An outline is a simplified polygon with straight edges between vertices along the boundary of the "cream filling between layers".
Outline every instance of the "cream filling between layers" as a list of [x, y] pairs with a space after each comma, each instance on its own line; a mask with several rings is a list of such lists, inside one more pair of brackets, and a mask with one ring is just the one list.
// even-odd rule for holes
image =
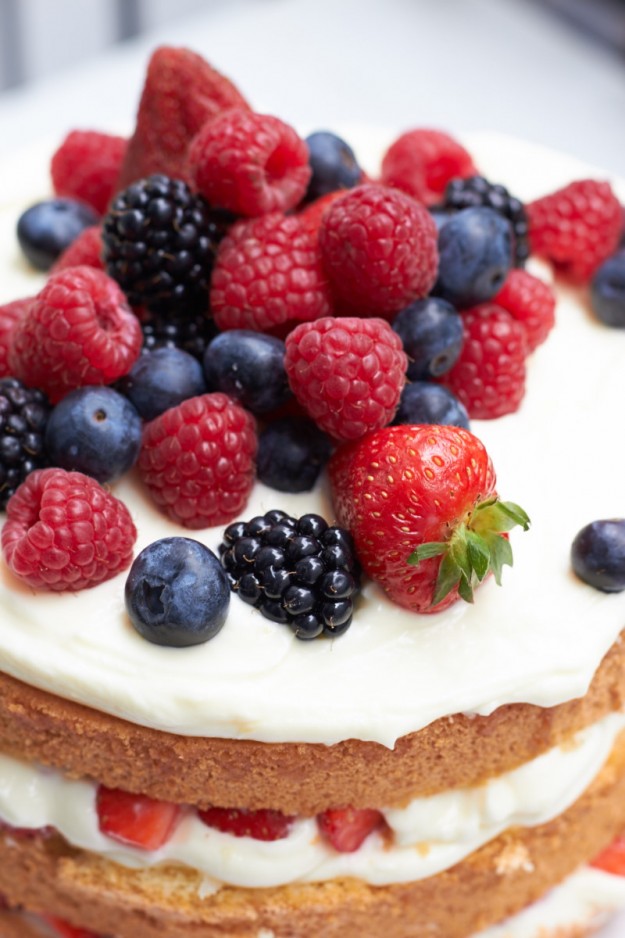
[[[569, 550], [574, 535], [588, 521], [621, 513], [622, 442], [614, 423], [614, 409], [625, 396], [625, 333], [596, 324], [584, 306], [582, 294], [560, 290], [557, 329], [529, 361], [527, 395], [518, 413], [493, 421], [474, 422], [472, 428], [483, 440], [493, 460], [501, 496], [521, 503], [534, 521], [529, 534], [512, 533], [516, 566], [505, 570], [502, 589], [490, 581], [478, 591], [474, 605], [459, 603], [437, 616], [416, 616], [390, 603], [374, 585], [366, 585], [350, 630], [338, 640], [302, 643], [233, 596], [227, 625], [212, 642], [189, 649], [162, 649], [143, 640], [130, 627], [123, 604], [125, 574], [80, 594], [36, 594], [21, 584], [0, 563], [0, 668], [29, 684], [142, 725], [181, 734], [279, 742], [333, 743], [350, 738], [377, 741], [392, 748], [398, 738], [444, 716], [460, 712], [488, 715], [503, 704], [522, 702], [547, 707], [584, 695], [601, 660], [625, 625], [625, 594], [602, 594], [578, 581], [570, 571]], [[595, 171], [572, 159], [523, 142], [491, 134], [475, 134], [466, 141], [482, 171], [526, 200]], [[11, 173], [0, 173], [0, 247], [3, 251], [0, 301], [35, 292], [42, 280], [29, 272], [14, 242], [13, 224], [26, 199], [24, 190], [14, 193]], [[130, 476], [113, 487], [116, 494], [127, 502], [139, 529], [137, 551], [157, 537], [186, 533], [216, 547], [222, 529], [187, 532], [161, 516]], [[289, 498], [257, 485], [244, 517], [278, 506], [299, 514], [316, 510], [333, 518], [325, 490]], [[346, 134], [373, 174], [389, 134], [356, 130]], [[33, 198], [45, 194], [46, 150], [27, 159]]]
[[[144, 851], [121, 844], [99, 831], [96, 807], [96, 787], [92, 782], [68, 780], [59, 773], [0, 755], [0, 817], [11, 826], [37, 828], [51, 825], [73, 846], [93, 852], [132, 868], [177, 863], [202, 873], [202, 894], [210, 894], [224, 884], [243, 887], [264, 887], [354, 877], [374, 885], [415, 881], [446, 870], [507, 829], [518, 826], [532, 827], [547, 822], [562, 813], [580, 796], [600, 770], [625, 724], [625, 714], [611, 714], [578, 734], [564, 746], [555, 748], [515, 769], [481, 785], [415, 799], [403, 809], [383, 809], [384, 817], [394, 835], [392, 846], [381, 833], [372, 833], [355, 853], [339, 854], [320, 837], [315, 818], [297, 819], [286, 838], [268, 843], [210, 829], [189, 809], [169, 841], [157, 851]], [[531, 857], [522, 857], [520, 862], [531, 872]]]

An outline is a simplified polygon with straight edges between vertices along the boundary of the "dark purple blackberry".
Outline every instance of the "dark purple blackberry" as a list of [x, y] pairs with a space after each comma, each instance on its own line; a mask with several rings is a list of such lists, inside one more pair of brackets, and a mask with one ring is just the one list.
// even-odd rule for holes
[[517, 267], [523, 267], [530, 253], [528, 234], [528, 220], [524, 204], [514, 196], [501, 184], [493, 184], [480, 175], [467, 178], [454, 178], [447, 185], [442, 205], [446, 211], [458, 211], [466, 208], [487, 207], [496, 211], [511, 223], [515, 238], [514, 260]]
[[159, 313], [191, 314], [208, 310], [208, 286], [216, 249], [228, 226], [223, 214], [214, 213], [202, 196], [193, 193], [184, 182], [161, 175], [153, 175], [134, 183], [117, 195], [103, 221], [103, 255], [107, 273], [117, 281], [126, 294], [130, 303]]
[[219, 332], [213, 320], [202, 313], [182, 313], [166, 314], [150, 313], [141, 324], [144, 337], [143, 345], [146, 350], [151, 351], [160, 348], [178, 348], [192, 355], [201, 362], [208, 345]]
[[10, 497], [31, 472], [46, 465], [47, 461], [44, 442], [44, 435], [51, 407], [45, 394], [37, 389], [26, 388], [18, 379], [8, 377], [0, 379], [0, 509], [4, 510]]
[[354, 599], [359, 589], [360, 570], [350, 534], [344, 529], [329, 525], [320, 515], [308, 514], [296, 519], [279, 510], [272, 510], [247, 522], [236, 522], [226, 527], [219, 552], [233, 591], [245, 602], [256, 607], [267, 618], [290, 627], [298, 639], [311, 640], [322, 635], [337, 637], [347, 630], [352, 620]]

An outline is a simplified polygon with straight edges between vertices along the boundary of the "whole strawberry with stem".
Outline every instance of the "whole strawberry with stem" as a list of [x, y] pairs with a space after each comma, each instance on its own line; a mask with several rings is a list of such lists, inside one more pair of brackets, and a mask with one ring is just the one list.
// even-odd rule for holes
[[517, 504], [500, 501], [495, 491], [496, 478], [492, 463], [481, 441], [466, 429], [450, 426], [400, 425], [381, 429], [339, 449], [330, 461], [329, 472], [337, 522], [351, 531], [364, 572], [382, 586], [393, 602], [419, 613], [441, 612], [459, 598], [473, 602], [473, 590], [492, 572], [499, 584], [503, 565], [512, 565], [512, 552], [506, 533], [517, 524], [528, 529], [529, 517]]

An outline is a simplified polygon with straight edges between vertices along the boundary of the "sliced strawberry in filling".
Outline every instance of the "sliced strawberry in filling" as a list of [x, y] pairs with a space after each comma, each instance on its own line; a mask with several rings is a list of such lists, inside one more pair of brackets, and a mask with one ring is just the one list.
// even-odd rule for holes
[[625, 834], [618, 837], [606, 848], [591, 861], [591, 866], [609, 873], [620, 876], [625, 876]]
[[263, 809], [253, 811], [241, 809], [232, 809], [212, 807], [208, 809], [198, 811], [199, 817], [206, 825], [238, 837], [248, 836], [258, 840], [267, 841], [279, 840], [287, 836], [294, 820], [294, 816], [289, 816], [275, 810]]
[[356, 851], [371, 832], [383, 824], [383, 815], [375, 809], [359, 809], [348, 807], [340, 809], [330, 809], [317, 816], [318, 825], [325, 838], [337, 851], [346, 853]]
[[51, 915], [44, 915], [44, 920], [56, 930], [61, 938], [100, 938], [100, 936], [93, 932], [84, 928], [76, 927], [63, 920]]
[[168, 802], [156, 800], [144, 795], [134, 794], [117, 789], [110, 789], [104, 786], [99, 786], [96, 799], [96, 804], [100, 830], [105, 834], [121, 842], [149, 850], [156, 850], [169, 840], [182, 814], [181, 806]]

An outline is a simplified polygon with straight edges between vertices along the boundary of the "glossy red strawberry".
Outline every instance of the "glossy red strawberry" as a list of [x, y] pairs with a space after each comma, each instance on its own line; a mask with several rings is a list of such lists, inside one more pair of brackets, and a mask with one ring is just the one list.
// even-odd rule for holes
[[279, 811], [267, 809], [252, 810], [212, 807], [198, 811], [199, 818], [208, 826], [237, 837], [247, 836], [262, 841], [273, 841], [287, 837], [295, 817], [285, 815]]
[[383, 815], [375, 809], [359, 809], [349, 807], [338, 809], [330, 809], [317, 816], [317, 822], [322, 833], [326, 839], [338, 852], [347, 853], [354, 852], [359, 848], [370, 833], [381, 826], [383, 822]]
[[128, 792], [118, 789], [111, 789], [101, 785], [98, 789], [96, 803], [100, 830], [105, 834], [123, 843], [149, 850], [156, 850], [169, 840], [182, 814], [182, 808], [175, 804]]
[[495, 493], [495, 472], [482, 442], [466, 429], [450, 426], [404, 425], [384, 428], [338, 450], [328, 465], [337, 522], [351, 531], [363, 570], [383, 587], [394, 602], [416, 612], [439, 612], [460, 597], [472, 602], [473, 590], [491, 570], [499, 583], [503, 564], [512, 564], [511, 549], [505, 533], [519, 523], [526, 529], [530, 521], [524, 511], [514, 504], [499, 501]]
[[619, 836], [593, 859], [590, 865], [593, 867], [618, 876], [625, 876], [625, 836]]

